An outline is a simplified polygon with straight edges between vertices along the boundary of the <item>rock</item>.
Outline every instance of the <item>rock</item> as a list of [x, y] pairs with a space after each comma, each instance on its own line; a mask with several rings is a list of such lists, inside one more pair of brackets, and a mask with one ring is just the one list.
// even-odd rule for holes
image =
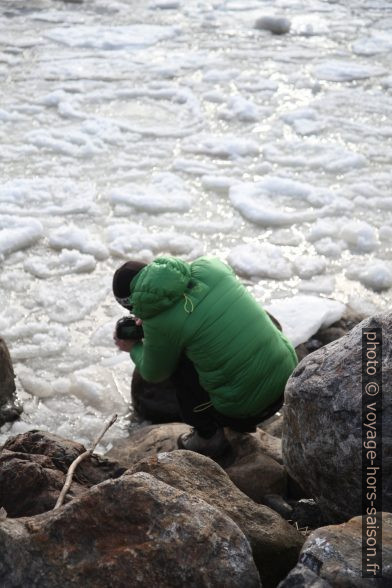
[[[65, 481], [65, 476], [72, 461], [86, 450], [84, 446], [49, 433], [36, 431], [30, 432], [9, 438], [0, 451], [0, 507], [4, 507], [10, 517], [32, 516], [53, 509]], [[73, 482], [65, 500], [68, 501], [84, 492], [90, 487], [107, 479], [117, 477], [124, 472], [126, 468], [120, 468], [117, 462], [93, 454], [78, 465], [73, 478]]]
[[289, 473], [318, 503], [327, 522], [340, 522], [362, 513], [362, 379], [362, 329], [382, 328], [383, 337], [382, 357], [383, 383], [383, 426], [384, 434], [382, 442], [383, 470], [382, 493], [384, 510], [392, 510], [392, 489], [390, 483], [392, 472], [392, 437], [384, 433], [392, 429], [392, 312], [366, 319], [343, 337], [309, 355], [297, 366], [286, 385], [283, 433], [283, 459]]
[[298, 564], [288, 575], [280, 584], [279, 582], [278, 588], [333, 588], [331, 584], [327, 581], [321, 578], [314, 572], [309, 568], [302, 564]]
[[292, 511], [291, 517], [293, 521], [297, 523], [299, 528], [306, 528], [315, 529], [325, 524], [320, 508], [314, 500], [310, 499], [300, 499], [295, 505]]
[[[284, 467], [264, 452], [263, 444], [258, 434], [243, 434], [225, 429], [227, 438], [231, 446], [231, 451], [220, 460], [216, 460], [225, 470], [236, 486], [255, 501], [262, 503], [264, 495], [271, 494], [286, 494], [286, 473]], [[161, 452], [168, 452], [178, 449], [177, 442], [178, 436], [183, 433], [189, 432], [190, 426], [183, 423], [153, 425], [141, 428], [135, 431], [126, 439], [120, 439], [107, 454], [109, 458], [117, 460], [123, 467], [130, 467], [142, 458], [155, 455]], [[266, 433], [264, 439], [269, 439]]]
[[304, 538], [290, 525], [277, 514], [265, 506], [256, 504], [236, 488], [222, 468], [209, 458], [196, 453], [183, 450], [178, 450], [170, 453], [160, 453], [156, 456], [141, 460], [130, 469], [130, 473], [143, 471], [176, 488], [204, 500], [230, 517], [242, 530], [251, 545], [254, 559], [260, 573], [263, 587], [275, 586], [296, 563]]
[[0, 336], [0, 427], [6, 422], [16, 420], [22, 412], [22, 407], [17, 404], [16, 397], [15, 377], [13, 369], [12, 363], [8, 348], [4, 340]]
[[131, 398], [136, 417], [156, 423], [177, 422], [181, 422], [182, 420], [176, 394], [176, 390], [174, 385], [170, 379], [159, 383], [150, 383], [143, 379], [137, 369], [134, 369], [131, 385]]
[[137, 473], [101, 483], [59, 509], [29, 518], [0, 520], [0, 583], [3, 588], [23, 586], [46, 588], [63, 588], [69, 586], [124, 588], [131, 585], [136, 588], [155, 586], [162, 588], [173, 588], [187, 586], [215, 586], [255, 588], [261, 585], [246, 537], [231, 519], [204, 501], [176, 489], [144, 473]]
[[278, 413], [277, 413], [270, 418], [260, 424], [259, 427], [260, 428], [268, 433], [274, 437], [281, 439], [282, 435], [283, 421], [283, 417], [284, 405]]
[[293, 507], [284, 500], [282, 496], [275, 494], [271, 494], [263, 496], [263, 504], [269, 507], [273, 510], [280, 514], [283, 518], [287, 520], [291, 520], [292, 518]]
[[256, 436], [260, 441], [262, 449], [264, 453], [272, 458], [276, 461], [281, 464], [283, 463], [282, 450], [282, 444], [281, 439], [276, 437], [262, 429], [259, 426], [256, 430]]
[[[50, 433], [33, 430], [32, 431], [9, 438], [3, 446], [2, 450], [6, 450], [19, 453], [34, 455], [42, 455], [50, 458], [54, 466], [61, 472], [66, 473], [70, 465], [78, 456], [86, 451], [86, 448], [81, 444]], [[75, 481], [87, 486], [92, 486], [110, 478], [117, 477], [123, 473], [124, 469], [119, 468], [119, 464], [115, 461], [94, 454], [81, 462], [78, 466], [74, 476]]]
[[287, 479], [284, 467], [264, 452], [263, 445], [258, 437], [258, 433], [244, 435], [233, 431], [227, 430], [227, 437], [233, 449], [234, 455], [234, 462], [230, 466], [225, 468], [226, 472], [237, 487], [256, 502], [263, 503], [264, 496], [270, 494], [279, 494], [285, 497], [287, 489]]
[[[306, 587], [311, 586], [323, 588], [329, 586], [347, 588], [370, 588], [375, 587], [386, 588], [392, 585], [392, 513], [380, 513], [382, 520], [383, 537], [382, 546], [382, 563], [383, 571], [382, 578], [362, 578], [362, 517], [358, 516], [343, 524], [323, 527], [316, 530], [310, 535], [303, 546], [299, 560], [299, 564], [279, 586], [279, 588], [288, 588], [300, 586]], [[294, 583], [295, 578], [305, 578], [307, 574], [304, 568], [313, 572], [312, 577], [316, 576], [320, 583]]]
[[[32, 455], [4, 450], [0, 455], [0, 507], [4, 507], [9, 517], [32, 516], [53, 509], [65, 481], [65, 474], [57, 470], [52, 460], [48, 457], [41, 455]], [[67, 496], [68, 500], [84, 491], [84, 487], [74, 481]]]
[[291, 23], [290, 20], [284, 17], [266, 16], [262, 16], [257, 19], [255, 23], [255, 28], [261, 30], [267, 30], [277, 35], [285, 34], [289, 32], [291, 27]]
[[107, 452], [106, 456], [117, 461], [124, 467], [130, 467], [138, 461], [143, 458], [155, 455], [161, 452], [169, 452], [178, 449], [177, 440], [180, 435], [190, 431], [190, 426], [183, 423], [172, 423], [168, 424], [146, 426], [135, 430], [131, 432], [128, 438], [120, 439], [114, 443], [112, 449]]

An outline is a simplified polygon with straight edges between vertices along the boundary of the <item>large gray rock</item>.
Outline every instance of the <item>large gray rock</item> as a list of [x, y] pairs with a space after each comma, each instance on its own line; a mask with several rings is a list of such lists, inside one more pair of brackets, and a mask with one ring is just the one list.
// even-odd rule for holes
[[143, 459], [130, 468], [130, 473], [143, 471], [174, 487], [204, 500], [228, 515], [242, 530], [250, 543], [255, 561], [265, 588], [274, 587], [296, 563], [304, 538], [296, 529], [284, 520], [275, 512], [266, 506], [257, 504], [236, 488], [222, 468], [209, 458], [190, 451], [179, 450], [169, 453], [160, 453], [156, 456]]
[[286, 579], [279, 584], [279, 588], [325, 588], [329, 586], [336, 588], [389, 588], [392, 584], [392, 513], [380, 513], [382, 517], [383, 540], [382, 545], [382, 578], [362, 578], [362, 517], [358, 516], [343, 524], [323, 527], [316, 530], [310, 535], [304, 544], [298, 564], [291, 572]]
[[16, 396], [15, 377], [8, 348], [4, 340], [0, 336], [0, 427], [6, 422], [16, 420], [22, 411], [22, 408], [16, 403]]
[[340, 522], [362, 513], [362, 475], [362, 328], [370, 330], [376, 327], [382, 328], [383, 340], [382, 355], [383, 385], [383, 482], [382, 489], [384, 510], [392, 510], [392, 312], [366, 319], [343, 337], [308, 355], [295, 369], [286, 386], [283, 432], [283, 460], [292, 478], [317, 501], [327, 521]]
[[100, 587], [123, 588], [127, 586], [142, 588], [157, 586], [164, 588], [214, 586], [257, 588], [261, 586], [258, 573], [253, 560], [249, 544], [237, 525], [227, 516], [206, 502], [174, 488], [145, 473], [137, 473], [101, 483], [59, 509], [29, 518], [0, 520], [0, 585], [4, 588], [26, 587], [33, 588], [95, 588]]

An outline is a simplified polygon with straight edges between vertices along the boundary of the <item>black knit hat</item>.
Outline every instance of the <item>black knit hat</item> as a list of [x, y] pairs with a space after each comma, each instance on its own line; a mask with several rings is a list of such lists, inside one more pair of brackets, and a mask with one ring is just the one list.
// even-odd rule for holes
[[144, 268], [148, 264], [136, 261], [128, 261], [115, 271], [113, 278], [113, 293], [117, 301], [121, 305], [129, 310], [133, 310], [130, 304], [129, 305], [130, 286], [132, 279], [136, 276], [138, 272]]

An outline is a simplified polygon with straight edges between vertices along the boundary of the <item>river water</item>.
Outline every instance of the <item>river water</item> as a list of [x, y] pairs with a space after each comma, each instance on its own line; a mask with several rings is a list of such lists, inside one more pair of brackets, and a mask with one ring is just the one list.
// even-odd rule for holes
[[[18, 394], [25, 408], [22, 420], [1, 429], [0, 440], [32, 428], [41, 428], [88, 443], [114, 411], [121, 417], [105, 438], [101, 451], [107, 449], [114, 438], [126, 435], [130, 378], [133, 367], [127, 355], [116, 352], [112, 342], [113, 325], [122, 312], [111, 297], [111, 277], [115, 269], [128, 257], [148, 261], [161, 254], [177, 255], [189, 261], [203, 254], [216, 255], [229, 262], [263, 304], [278, 300], [293, 302], [298, 314], [291, 312], [292, 326], [303, 324], [321, 302], [330, 298], [368, 313], [390, 307], [392, 283], [391, 100], [392, 4], [386, 0], [293, 0], [263, 1], [241, 0], [182, 0], [120, 1], [0, 0], [0, 144], [1, 183], [0, 190], [0, 332], [10, 347], [17, 377]], [[262, 16], [284, 17], [292, 24], [289, 33], [278, 36], [254, 26]]]

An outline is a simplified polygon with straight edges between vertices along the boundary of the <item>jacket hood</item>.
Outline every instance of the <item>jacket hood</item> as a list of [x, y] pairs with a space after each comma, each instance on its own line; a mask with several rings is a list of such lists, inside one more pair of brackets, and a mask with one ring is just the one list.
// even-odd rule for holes
[[132, 281], [130, 285], [131, 294], [130, 299], [135, 315], [142, 319], [150, 318], [158, 314], [171, 307], [183, 297], [191, 278], [191, 270], [189, 264], [176, 258], [170, 257], [161, 257], [156, 259], [139, 272]]

